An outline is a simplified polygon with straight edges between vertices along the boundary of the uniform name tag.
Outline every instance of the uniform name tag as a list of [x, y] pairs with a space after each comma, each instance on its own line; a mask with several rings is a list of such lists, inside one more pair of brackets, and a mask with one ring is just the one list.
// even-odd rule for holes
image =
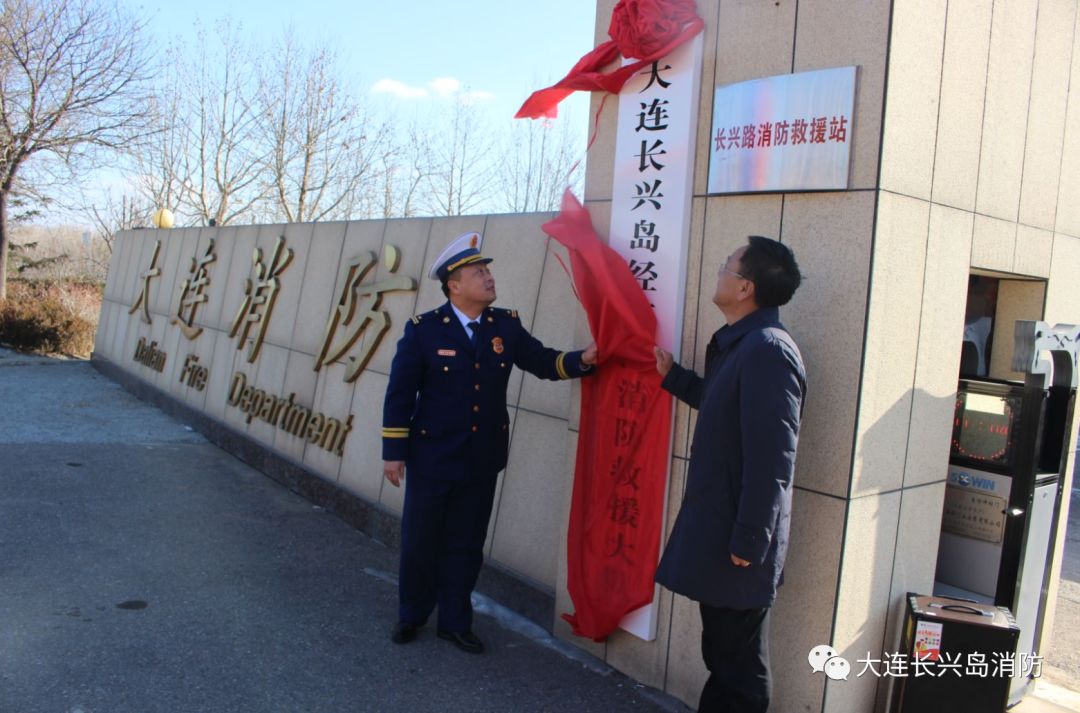
[[439, 349], [436, 353], [440, 356], [447, 356], [449, 357], [456, 356], [456, 350], [452, 349]]

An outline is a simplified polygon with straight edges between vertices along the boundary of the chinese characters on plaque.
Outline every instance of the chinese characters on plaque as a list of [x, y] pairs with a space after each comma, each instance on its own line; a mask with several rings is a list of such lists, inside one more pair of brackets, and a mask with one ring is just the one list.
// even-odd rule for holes
[[659, 323], [658, 344], [678, 355], [680, 342], [678, 335], [681, 326], [692, 187], [694, 144], [698, 115], [702, 40], [700, 36], [640, 72], [627, 82], [619, 96], [609, 246], [625, 258], [629, 269], [654, 309]]
[[842, 67], [759, 79], [718, 87], [715, 92], [708, 184], [709, 194], [778, 191], [839, 190], [847, 188], [848, 182], [856, 74], [856, 67]]
[[[678, 357], [683, 311], [687, 245], [689, 237], [696, 131], [698, 119], [703, 40], [700, 35], [629, 79], [619, 96], [609, 246], [623, 258], [657, 317], [656, 343]], [[661, 476], [642, 473], [643, 464], [634, 462], [632, 447], [649, 421], [642, 409], [656, 398], [647, 391], [653, 386], [629, 377], [618, 382], [614, 434], [614, 460], [607, 473], [606, 514], [610, 526], [603, 552], [610, 562], [632, 567], [652, 566], [636, 548], [650, 536], [639, 527], [650, 504], [638, 497], [645, 483]], [[653, 639], [656, 628], [656, 605], [647, 605], [625, 616], [619, 626], [645, 640]]]
[[1007, 499], [971, 488], [960, 487], [947, 484], [942, 520], [942, 531], [998, 545], [1002, 542], [1005, 529], [1005, 519], [1007, 508]]
[[615, 527], [614, 534], [605, 555], [610, 558], [618, 558], [629, 565], [637, 565], [633, 545], [638, 539], [633, 531], [637, 530], [640, 511], [638, 496], [640, 489], [641, 466], [628, 458], [651, 399], [646, 386], [639, 380], [624, 378], [618, 384], [614, 441], [615, 461], [608, 475], [612, 480], [612, 491], [608, 503], [608, 517]]
[[785, 120], [776, 122], [766, 121], [759, 124], [734, 125], [728, 128], [719, 127], [713, 139], [715, 152], [745, 149], [756, 149], [806, 144], [823, 144], [830, 142], [843, 143], [847, 141], [847, 128], [850, 117], [844, 116], [800, 118], [791, 121]]

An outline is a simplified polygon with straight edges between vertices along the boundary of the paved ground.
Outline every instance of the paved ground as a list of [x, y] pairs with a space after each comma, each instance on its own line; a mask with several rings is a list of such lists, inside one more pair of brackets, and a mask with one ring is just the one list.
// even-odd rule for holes
[[[489, 601], [480, 599], [476, 629], [492, 651], [481, 658], [461, 653], [426, 629], [418, 642], [401, 648], [387, 641], [396, 613], [395, 554], [211, 445], [189, 429], [133, 397], [84, 362], [24, 357], [0, 348], [0, 713], [167, 713], [245, 711], [523, 711], [688, 711], [675, 700], [634, 683]], [[1047, 655], [1046, 678], [1012, 713], [1080, 712], [1080, 678], [1080, 495], [1074, 494], [1054, 643]]]
[[686, 711], [680, 703], [638, 685], [588, 656], [569, 657], [540, 630], [484, 601], [475, 628], [492, 652], [478, 657], [459, 652], [428, 629], [410, 646], [394, 646], [387, 638], [396, 616], [395, 556], [391, 551], [274, 483], [96, 373], [89, 364], [18, 357], [0, 349], [0, 710], [4, 713], [116, 713], [260, 711], [597, 711]]
[[1046, 682], [1071, 689], [1076, 693], [1070, 698], [1075, 710], [1080, 711], [1080, 489], [1075, 482], [1072, 492], [1061, 578], [1051, 645], [1046, 654], [1047, 665], [1044, 672]]

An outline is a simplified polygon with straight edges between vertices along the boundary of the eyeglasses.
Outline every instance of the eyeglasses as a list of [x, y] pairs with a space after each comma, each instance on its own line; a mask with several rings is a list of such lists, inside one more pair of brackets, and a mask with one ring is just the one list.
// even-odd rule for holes
[[720, 272], [723, 273], [725, 272], [735, 276], [741, 279], [749, 279], [740, 273], [731, 269], [725, 265], [720, 268]]

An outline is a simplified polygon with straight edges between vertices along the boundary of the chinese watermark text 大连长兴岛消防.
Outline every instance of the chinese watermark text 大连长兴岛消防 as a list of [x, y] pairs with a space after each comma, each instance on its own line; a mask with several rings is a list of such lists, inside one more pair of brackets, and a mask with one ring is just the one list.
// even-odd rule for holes
[[[881, 658], [875, 658], [869, 651], [864, 658], [856, 659], [856, 677], [871, 675], [878, 677], [978, 677], [982, 678], [1041, 677], [1042, 655], [1025, 652], [970, 652], [964, 653], [935, 650], [916, 655], [900, 652], [884, 652]], [[808, 660], [814, 673], [821, 672], [833, 680], [846, 680], [853, 667], [830, 646], [822, 645], [813, 648], [808, 656]]]

